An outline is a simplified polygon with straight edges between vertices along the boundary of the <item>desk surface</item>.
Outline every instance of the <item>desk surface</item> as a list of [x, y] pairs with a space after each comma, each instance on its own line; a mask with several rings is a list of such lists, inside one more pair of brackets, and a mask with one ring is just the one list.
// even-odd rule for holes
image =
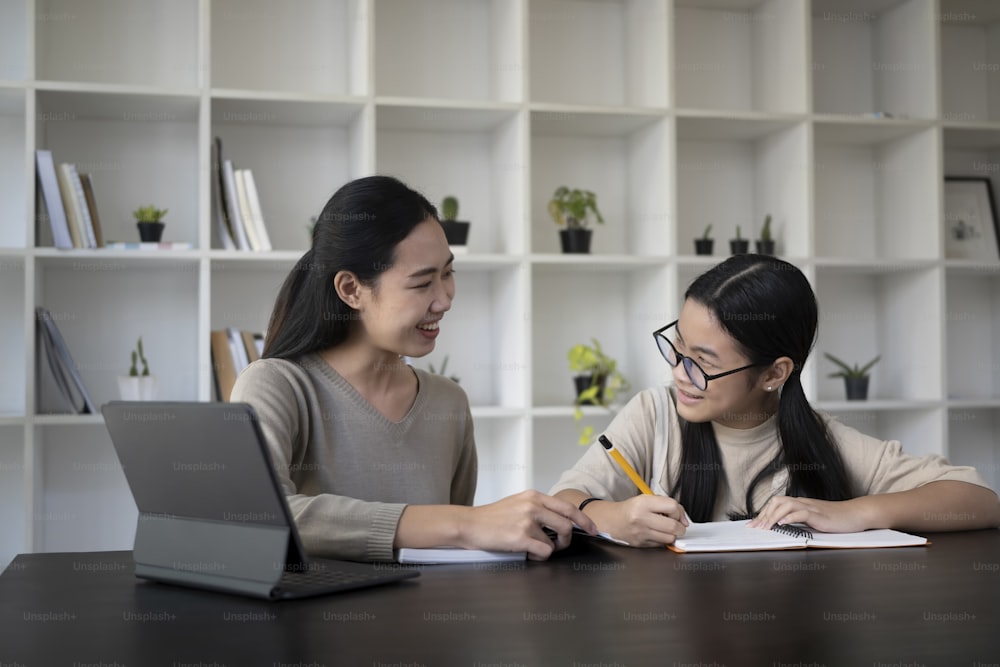
[[130, 552], [109, 552], [19, 555], [0, 577], [0, 664], [120, 667], [163, 665], [171, 667], [364, 665], [368, 666], [465, 665], [472, 667], [558, 666], [706, 665], [867, 665], [993, 665], [1000, 662], [1000, 531], [931, 534], [932, 546], [875, 550], [808, 550], [723, 554], [687, 554], [619, 547], [583, 538], [548, 562], [423, 566], [419, 578], [388, 586], [305, 600], [273, 603], [146, 582], [133, 577]]

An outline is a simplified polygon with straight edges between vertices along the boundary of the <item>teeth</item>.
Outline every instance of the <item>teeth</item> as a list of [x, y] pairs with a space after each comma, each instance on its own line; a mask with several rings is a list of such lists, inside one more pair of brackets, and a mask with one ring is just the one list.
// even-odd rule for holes
[[439, 322], [433, 322], [429, 323], [417, 325], [417, 328], [424, 330], [433, 331], [439, 328]]

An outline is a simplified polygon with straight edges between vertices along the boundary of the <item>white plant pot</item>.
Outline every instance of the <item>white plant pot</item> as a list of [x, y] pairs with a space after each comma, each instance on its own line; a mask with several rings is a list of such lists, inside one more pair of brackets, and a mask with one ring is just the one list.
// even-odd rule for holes
[[147, 401], [156, 399], [157, 381], [156, 375], [148, 376], [117, 376], [120, 396], [121, 400], [138, 401], [143, 400]]

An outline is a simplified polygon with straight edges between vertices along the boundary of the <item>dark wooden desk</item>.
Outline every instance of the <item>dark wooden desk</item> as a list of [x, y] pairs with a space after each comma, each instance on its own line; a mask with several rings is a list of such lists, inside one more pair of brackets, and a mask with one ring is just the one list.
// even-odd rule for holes
[[89, 667], [197, 666], [266, 667], [465, 665], [471, 667], [689, 665], [839, 666], [994, 665], [1000, 662], [1000, 531], [932, 535], [933, 546], [882, 550], [831, 551], [813, 550], [681, 556], [665, 550], [637, 550], [583, 540], [547, 563], [424, 566], [418, 579], [380, 588], [300, 601], [271, 603], [135, 580], [129, 552], [20, 555], [0, 577], [0, 665]]

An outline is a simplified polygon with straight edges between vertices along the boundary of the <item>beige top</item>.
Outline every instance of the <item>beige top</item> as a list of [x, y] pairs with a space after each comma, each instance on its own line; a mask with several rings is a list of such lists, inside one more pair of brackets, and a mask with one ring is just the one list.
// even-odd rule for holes
[[[884, 441], [861, 433], [821, 413], [844, 462], [854, 496], [906, 491], [937, 480], [957, 480], [990, 487], [973, 467], [952, 465], [938, 454], [919, 457], [905, 454], [899, 441]], [[680, 426], [672, 387], [663, 386], [644, 390], [631, 399], [604, 432], [618, 450], [656, 494], [667, 495], [678, 479], [681, 465]], [[712, 520], [726, 520], [730, 512], [744, 515], [747, 488], [757, 473], [780, 452], [776, 416], [763, 423], [750, 429], [734, 429], [713, 423], [724, 473], [722, 477]], [[563, 473], [551, 493], [574, 488], [596, 498], [620, 501], [639, 494], [635, 486], [599, 443], [595, 442], [572, 468]], [[757, 485], [753, 496], [754, 506], [758, 511], [771, 496], [784, 494], [789, 479], [786, 468]]]

